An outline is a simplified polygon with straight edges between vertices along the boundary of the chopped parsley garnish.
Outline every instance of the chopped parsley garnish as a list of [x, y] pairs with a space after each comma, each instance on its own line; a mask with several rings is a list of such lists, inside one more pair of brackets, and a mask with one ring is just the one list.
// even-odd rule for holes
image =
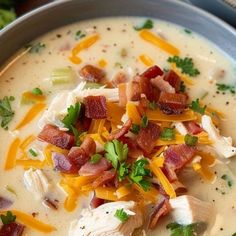
[[174, 140], [175, 138], [175, 132], [174, 128], [170, 128], [164, 127], [164, 128], [160, 135], [160, 139], [165, 140]]
[[229, 187], [232, 187], [233, 183], [232, 179], [227, 175], [225, 174], [221, 176], [222, 179], [226, 181]]
[[117, 209], [114, 216], [119, 219], [122, 223], [126, 222], [128, 220], [129, 216], [124, 210], [125, 209]]
[[102, 155], [97, 153], [97, 154], [92, 155], [91, 158], [90, 163], [95, 164], [99, 162], [102, 157]]
[[183, 81], [181, 81], [180, 88], [180, 92], [185, 93], [186, 89], [186, 86]]
[[129, 173], [129, 169], [130, 165], [128, 165], [128, 164], [124, 162], [124, 163], [121, 164], [118, 170], [118, 177], [119, 181], [121, 181], [125, 179], [125, 178]]
[[195, 112], [197, 112], [203, 115], [205, 113], [206, 105], [202, 107], [199, 102], [199, 99], [194, 100], [196, 101], [192, 101], [192, 102], [189, 106], [189, 108], [193, 110]]
[[14, 11], [12, 10], [0, 9], [0, 30], [10, 23], [16, 19], [16, 15]]
[[185, 27], [184, 32], [188, 34], [192, 34], [192, 31], [188, 29], [186, 29]]
[[154, 101], [150, 102], [149, 101], [148, 108], [151, 110], [156, 110], [157, 108], [157, 103]]
[[143, 159], [138, 160], [132, 165], [132, 169], [130, 174], [129, 177], [131, 181], [137, 184], [142, 187], [144, 191], [148, 191], [150, 189], [151, 185], [151, 183], [144, 177], [151, 177], [151, 173], [149, 169], [146, 168], [146, 166], [150, 163], [147, 161], [148, 160], [143, 158]]
[[114, 141], [110, 141], [106, 143], [105, 142], [104, 148], [106, 152], [105, 156], [110, 162], [111, 160], [112, 166], [116, 169], [118, 169], [120, 163], [124, 162], [126, 160], [128, 152], [128, 148], [127, 144], [123, 144], [123, 143], [117, 140], [112, 140]]
[[138, 26], [137, 26], [132, 27], [137, 31], [139, 31], [143, 29], [152, 29], [153, 27], [153, 21], [149, 19], [148, 19], [142, 24], [144, 25]]
[[41, 89], [37, 87], [33, 89], [32, 92], [34, 95], [43, 95], [43, 93]]
[[81, 107], [81, 103], [77, 103], [73, 106], [72, 104], [67, 110], [67, 115], [63, 118], [62, 122], [65, 126], [67, 128], [71, 130], [72, 130], [72, 125], [73, 127], [76, 123], [78, 119], [80, 112]]
[[79, 132], [77, 128], [76, 128], [72, 125], [71, 124], [71, 129], [74, 135], [75, 139], [75, 144], [76, 146], [80, 146], [82, 142], [81, 142], [80, 138], [82, 138], [80, 137], [84, 135], [88, 132]]
[[130, 130], [132, 133], [137, 134], [138, 134], [140, 130], [140, 126], [136, 124], [132, 124], [132, 126]]
[[195, 146], [196, 145], [198, 141], [198, 137], [197, 136], [193, 136], [189, 134], [186, 134], [184, 138], [185, 144], [189, 146]]
[[175, 222], [173, 223], [171, 223], [166, 226], [166, 228], [170, 230], [171, 232], [170, 236], [194, 236], [195, 234], [195, 230], [197, 229], [195, 229], [198, 224], [198, 223], [187, 225], [181, 225]]
[[235, 86], [232, 85], [222, 84], [217, 83], [216, 86], [217, 86], [217, 90], [223, 92], [229, 91], [233, 94], [235, 94], [236, 93]]
[[28, 150], [30, 151], [29, 152], [33, 157], [37, 157], [38, 156], [37, 152], [35, 152], [32, 148]]
[[75, 40], [81, 39], [82, 38], [86, 36], [86, 35], [84, 32], [83, 34], [81, 30], [78, 30], [75, 35]]
[[44, 48], [45, 50], [46, 45], [43, 43], [39, 42], [33, 45], [27, 45], [27, 48], [31, 48], [29, 50], [29, 53], [40, 53]]
[[200, 74], [199, 70], [195, 68], [194, 67], [193, 61], [192, 58], [185, 57], [184, 59], [183, 59], [178, 56], [168, 57], [168, 62], [173, 63], [175, 63], [177, 67], [181, 69], [181, 72], [190, 76], [194, 77]]
[[232, 233], [232, 236], [236, 236], [236, 231], [233, 235]]
[[0, 101], [0, 113], [1, 123], [1, 127], [5, 129], [8, 129], [8, 126], [7, 126], [12, 119], [13, 119], [14, 113], [11, 107], [11, 102], [14, 101], [14, 97], [12, 96], [6, 96], [1, 100]]
[[143, 117], [142, 115], [141, 124], [141, 128], [146, 128], [148, 125], [148, 119], [146, 115], [144, 115]]
[[15, 222], [16, 218], [16, 216], [12, 214], [12, 212], [11, 211], [7, 211], [6, 215], [1, 214], [0, 217], [2, 221], [3, 224], [5, 225]]

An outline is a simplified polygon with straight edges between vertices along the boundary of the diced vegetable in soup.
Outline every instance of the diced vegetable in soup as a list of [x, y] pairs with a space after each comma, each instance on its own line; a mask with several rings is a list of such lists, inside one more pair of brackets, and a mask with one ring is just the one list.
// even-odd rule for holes
[[234, 61], [205, 39], [188, 29], [170, 23], [152, 19], [124, 17], [97, 19], [80, 22], [57, 29], [37, 39], [19, 51], [0, 71], [0, 120], [1, 124], [0, 137], [1, 142], [0, 151], [0, 213], [1, 217], [0, 235], [67, 235], [71, 236], [138, 235], [179, 235], [235, 235], [236, 201], [236, 163], [235, 158], [236, 118], [236, 66]]

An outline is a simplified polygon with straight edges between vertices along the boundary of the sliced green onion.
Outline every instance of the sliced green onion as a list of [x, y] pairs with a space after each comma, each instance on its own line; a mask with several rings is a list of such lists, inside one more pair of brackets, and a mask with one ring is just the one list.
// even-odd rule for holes
[[136, 124], [132, 124], [132, 126], [130, 130], [132, 133], [137, 134], [138, 134], [140, 130], [140, 126]]
[[149, 109], [154, 110], [158, 109], [157, 108], [157, 104], [154, 100], [153, 102], [149, 102], [149, 106], [148, 104]]
[[65, 68], [58, 68], [53, 70], [50, 77], [52, 82], [54, 85], [59, 84], [70, 83], [74, 81], [75, 77], [75, 72], [69, 67]]
[[85, 89], [98, 89], [102, 87], [103, 86], [105, 85], [103, 85], [98, 83], [88, 82], [87, 82], [84, 88]]
[[103, 156], [99, 154], [95, 154], [91, 156], [91, 158], [90, 162], [93, 164], [95, 164], [99, 162], [102, 157]]
[[28, 150], [30, 151], [29, 152], [33, 157], [37, 157], [38, 156], [37, 152], [35, 152], [32, 148]]
[[160, 135], [160, 139], [167, 141], [172, 140], [176, 139], [175, 138], [175, 132], [174, 128], [170, 128], [164, 127], [164, 128]]
[[34, 95], [43, 95], [43, 93], [41, 89], [37, 87], [33, 89], [32, 92]]
[[185, 144], [189, 146], [195, 146], [196, 145], [198, 141], [198, 137], [197, 136], [193, 136], [189, 134], [186, 134], [184, 138]]
[[142, 128], [146, 128], [148, 124], [148, 119], [146, 115], [144, 115], [141, 120], [141, 126]]

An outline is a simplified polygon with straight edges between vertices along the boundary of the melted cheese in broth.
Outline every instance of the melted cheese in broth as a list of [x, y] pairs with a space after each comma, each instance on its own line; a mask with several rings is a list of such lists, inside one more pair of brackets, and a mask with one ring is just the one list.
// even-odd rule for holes
[[[20, 166], [8, 171], [3, 170], [9, 146], [15, 137], [23, 139], [31, 134], [37, 135], [39, 131], [37, 124], [40, 115], [26, 126], [19, 130], [14, 129], [29, 109], [30, 105], [20, 105], [21, 96], [24, 91], [30, 91], [37, 86], [47, 95], [47, 105], [59, 91], [66, 89], [73, 89], [79, 81], [61, 85], [52, 85], [50, 81], [50, 75], [53, 69], [70, 66], [78, 74], [79, 69], [88, 64], [99, 66], [99, 60], [105, 60], [107, 64], [104, 68], [107, 74], [107, 78], [113, 79], [116, 74], [121, 70], [127, 73], [130, 78], [148, 68], [138, 57], [143, 54], [149, 57], [161, 68], [171, 67], [167, 60], [170, 55], [159, 48], [147, 42], [140, 38], [138, 31], [134, 30], [133, 26], [143, 24], [144, 18], [126, 18], [110, 18], [89, 20], [77, 23], [57, 29], [39, 38], [35, 42], [45, 43], [45, 47], [38, 53], [28, 53], [23, 49], [18, 53], [22, 55], [7, 69], [2, 68], [0, 76], [0, 89], [1, 99], [5, 96], [14, 96], [15, 100], [12, 104], [15, 115], [7, 131], [0, 129], [0, 195], [14, 200], [12, 209], [18, 209], [29, 214], [36, 213], [36, 218], [54, 226], [58, 229], [49, 235], [67, 235], [70, 223], [79, 217], [81, 208], [88, 207], [89, 201], [85, 196], [78, 199], [78, 207], [72, 212], [68, 212], [64, 209], [63, 204], [66, 195], [58, 186], [60, 175], [50, 169], [46, 169], [45, 173], [52, 183], [53, 195], [59, 202], [59, 210], [54, 210], [44, 207], [40, 200], [35, 200], [33, 194], [26, 190], [23, 179], [24, 169]], [[194, 33], [187, 33], [184, 28], [165, 22], [154, 20], [153, 32], [166, 40], [180, 50], [180, 57], [192, 57], [195, 65], [201, 74], [193, 78], [194, 86], [187, 86], [191, 99], [199, 98], [205, 95], [204, 102], [225, 113], [225, 119], [220, 125], [221, 133], [225, 136], [230, 136], [236, 141], [236, 96], [227, 91], [223, 94], [217, 92], [216, 83], [235, 84], [236, 70], [235, 63], [226, 55], [205, 39]], [[206, 235], [232, 235], [236, 230], [235, 222], [236, 214], [236, 162], [234, 157], [230, 159], [218, 161], [214, 168], [217, 178], [213, 183], [208, 183], [200, 178], [197, 174], [191, 173], [186, 169], [181, 177], [182, 182], [188, 187], [189, 194], [212, 203], [216, 209], [217, 214], [215, 226], [209, 228]], [[80, 52], [79, 56], [82, 61], [79, 65], [74, 64], [68, 59], [72, 49], [81, 39], [76, 34], [79, 30], [87, 36], [99, 33], [100, 39], [89, 48]], [[146, 233], [149, 235], [170, 235], [165, 226], [172, 221], [166, 217], [158, 222], [158, 226], [155, 231]], [[220, 177], [226, 174], [232, 179], [232, 187], [228, 186], [226, 181]], [[43, 235], [40, 232], [27, 228], [26, 235]], [[16, 194], [7, 191], [7, 187], [13, 188]]]

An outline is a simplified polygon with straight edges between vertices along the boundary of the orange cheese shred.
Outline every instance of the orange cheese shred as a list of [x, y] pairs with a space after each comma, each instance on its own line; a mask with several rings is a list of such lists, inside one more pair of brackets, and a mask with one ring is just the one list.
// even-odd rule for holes
[[120, 187], [116, 190], [116, 194], [118, 198], [119, 199], [120, 199], [132, 193], [132, 190], [126, 186], [122, 186]]
[[182, 81], [188, 85], [194, 85], [194, 83], [192, 79], [190, 79], [187, 75], [183, 75], [180, 71], [173, 62], [172, 64], [171, 62], [171, 69], [180, 77]]
[[[16, 216], [17, 220], [18, 221], [24, 225], [30, 228], [34, 229], [43, 233], [50, 233], [57, 230], [55, 227], [48, 224], [44, 223], [41, 221], [33, 217], [32, 215], [28, 214], [25, 213], [18, 210], [11, 210], [12, 214]], [[1, 214], [5, 214], [7, 212], [0, 212]]]
[[36, 160], [23, 160], [17, 159], [19, 160], [16, 160], [15, 164], [18, 166], [23, 166], [25, 168], [30, 168], [32, 167], [36, 169], [40, 169], [44, 167], [45, 162], [44, 161]]
[[135, 184], [131, 185], [133, 186], [133, 188], [137, 190], [145, 200], [152, 201], [150, 202], [156, 203], [158, 198], [158, 194], [159, 194], [158, 190], [153, 187], [150, 188], [150, 190], [146, 191], [143, 190], [139, 185]]
[[26, 114], [22, 121], [17, 125], [15, 129], [20, 129], [29, 123], [44, 109], [45, 109], [46, 105], [43, 103], [37, 103], [39, 104], [35, 104]]
[[145, 65], [150, 67], [150, 66], [154, 65], [154, 61], [148, 56], [144, 54], [143, 54], [139, 56], [140, 61]]
[[95, 191], [96, 197], [106, 200], [113, 201], [117, 201], [118, 199], [117, 195], [116, 194], [116, 190], [115, 188], [107, 187], [99, 187], [95, 189]]
[[141, 30], [139, 34], [141, 38], [150, 43], [158, 47], [168, 53], [172, 55], [179, 55], [180, 53], [179, 49], [174, 46], [158, 36], [154, 34], [150, 31], [146, 30]]
[[27, 91], [28, 92], [24, 92], [22, 95], [22, 97], [26, 100], [34, 102], [44, 102], [46, 98], [44, 95], [35, 95], [31, 92]]
[[4, 168], [4, 170], [8, 170], [12, 169], [15, 165], [16, 156], [17, 154], [18, 148], [20, 144], [20, 139], [18, 138], [16, 138], [11, 144], [8, 151], [6, 160]]
[[33, 142], [36, 138], [34, 135], [30, 135], [24, 139], [20, 145], [19, 148], [23, 150], [24, 151], [29, 145], [29, 144]]
[[136, 124], [140, 124], [141, 122], [141, 117], [139, 113], [135, 104], [131, 102], [128, 102], [126, 105], [126, 109], [127, 115], [132, 121], [132, 122]]
[[101, 59], [98, 61], [98, 65], [102, 68], [106, 67], [107, 63], [107, 61], [103, 59]]

